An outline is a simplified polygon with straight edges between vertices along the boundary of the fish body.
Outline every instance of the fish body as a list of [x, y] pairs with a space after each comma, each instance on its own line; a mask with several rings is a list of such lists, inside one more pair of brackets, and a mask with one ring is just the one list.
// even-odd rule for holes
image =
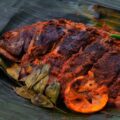
[[[111, 30], [108, 30], [87, 26], [81, 23], [77, 23], [72, 21], [63, 19], [53, 20], [42, 22], [35, 23], [35, 24], [16, 29], [9, 32], [4, 33], [0, 38], [0, 53], [1, 55], [18, 64], [21, 69], [19, 71], [17, 77], [17, 81], [20, 82], [22, 81], [25, 86], [23, 88], [24, 90], [19, 90], [15, 93], [21, 94], [19, 91], [22, 91], [29, 89], [40, 95], [33, 95], [35, 98], [32, 97], [31, 100], [34, 104], [44, 106], [48, 103], [42, 104], [39, 99], [46, 100], [46, 97], [42, 96], [43, 95], [47, 96], [51, 101], [47, 100], [50, 108], [51, 104], [50, 101], [55, 104], [59, 95], [61, 99], [63, 99], [67, 107], [72, 110], [77, 112], [86, 113], [90, 113], [95, 112], [100, 110], [107, 104], [111, 104], [116, 107], [118, 107], [119, 103], [118, 99], [120, 95], [120, 82], [119, 78], [120, 70], [120, 61], [119, 63], [120, 55], [120, 42], [115, 38], [110, 38], [110, 33], [117, 33]], [[84, 87], [88, 91], [83, 94], [76, 91], [81, 91], [83, 88], [81, 85], [82, 83]], [[16, 67], [11, 68], [7, 68], [10, 75], [14, 75], [9, 72]], [[83, 108], [85, 103], [89, 106], [87, 110]], [[82, 81], [80, 85], [79, 82], [77, 82], [78, 85], [74, 84], [76, 81]], [[93, 87], [90, 86], [89, 81], [92, 81]], [[96, 100], [92, 99], [96, 96]], [[99, 101], [99, 105], [95, 103]], [[83, 82], [86, 78], [86, 83]], [[21, 95], [24, 96], [23, 91]], [[101, 90], [103, 92], [97, 92]], [[95, 95], [99, 93], [99, 96]], [[87, 102], [83, 101], [87, 99]], [[82, 107], [76, 107], [80, 105]], [[40, 102], [39, 104], [36, 103]], [[93, 107], [96, 106], [96, 108]]]

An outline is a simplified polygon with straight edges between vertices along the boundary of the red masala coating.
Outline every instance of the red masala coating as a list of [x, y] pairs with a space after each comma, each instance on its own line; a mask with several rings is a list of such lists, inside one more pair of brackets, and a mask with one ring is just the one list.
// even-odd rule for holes
[[97, 83], [106, 85], [109, 89], [109, 94], [110, 102], [113, 101], [112, 103], [119, 105], [120, 87], [120, 43], [118, 40], [110, 38], [108, 32], [112, 31], [106, 31], [102, 29], [98, 29], [93, 27], [85, 26], [84, 24], [78, 23], [63, 19], [59, 20], [52, 20], [44, 22], [40, 22], [14, 30], [3, 34], [0, 39], [0, 54], [11, 60], [15, 62], [19, 61], [22, 67], [20, 74], [20, 78], [30, 73], [26, 73], [26, 66], [29, 64], [38, 63], [35, 61], [40, 60], [42, 64], [47, 63], [51, 64], [50, 78], [51, 82], [54, 77], [57, 78], [62, 85], [62, 90], [64, 90], [66, 83], [71, 81], [75, 78], [81, 75], [86, 75], [89, 70], [93, 72], [95, 76]]

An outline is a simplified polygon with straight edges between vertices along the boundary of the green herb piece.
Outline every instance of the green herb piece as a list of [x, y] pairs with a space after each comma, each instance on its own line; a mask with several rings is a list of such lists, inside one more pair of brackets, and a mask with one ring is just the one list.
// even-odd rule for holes
[[95, 26], [100, 27], [102, 27], [102, 23], [98, 21], [95, 21]]
[[31, 73], [29, 73], [31, 74], [27, 76], [22, 79], [24, 82], [25, 80], [25, 83], [27, 87], [28, 88], [32, 88], [34, 85], [34, 83], [41, 71], [41, 69], [37, 69], [36, 71], [36, 69]]
[[44, 65], [43, 65], [42, 69], [39, 75], [38, 74], [36, 81], [35, 79], [33, 85], [35, 85], [42, 79], [49, 74], [50, 65], [46, 64]]
[[21, 86], [23, 87], [17, 87], [14, 89], [17, 94], [22, 97], [28, 99], [30, 99], [36, 95], [34, 91], [27, 89], [27, 87], [25, 86]]
[[0, 66], [5, 69], [7, 68], [5, 67], [7, 67], [2, 58], [0, 58]]
[[[22, 81], [25, 81], [26, 86], [31, 89], [33, 87], [39, 82], [42, 80], [40, 79], [42, 79], [49, 74], [49, 70], [50, 66], [46, 64], [47, 65], [44, 65], [41, 69], [41, 67], [34, 69], [32, 73], [29, 73], [31, 74], [27, 76], [22, 79]], [[37, 87], [38, 87], [38, 86], [37, 85]]]
[[118, 34], [111, 34], [110, 37], [118, 39], [120, 39], [120, 35]]
[[9, 75], [16, 80], [18, 80], [19, 75], [21, 68], [18, 64], [13, 64], [12, 66], [7, 68], [6, 70], [8, 75]]
[[46, 96], [55, 104], [59, 95], [60, 91], [60, 83], [55, 81], [56, 82], [54, 82], [49, 85], [48, 86], [45, 91]]
[[42, 107], [49, 108], [54, 108], [54, 104], [45, 96], [39, 93], [39, 94], [33, 97], [32, 96], [31, 102], [35, 105]]
[[33, 88], [36, 92], [40, 93], [44, 93], [43, 92], [47, 84], [49, 77], [48, 75], [46, 76], [42, 79], [40, 79], [38, 83], [36, 85], [35, 84]]

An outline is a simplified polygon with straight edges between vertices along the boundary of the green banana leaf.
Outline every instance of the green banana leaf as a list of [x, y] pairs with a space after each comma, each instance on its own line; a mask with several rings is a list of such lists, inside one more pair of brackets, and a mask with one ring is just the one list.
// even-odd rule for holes
[[[120, 1], [118, 0], [114, 0], [112, 3], [112, 0], [89, 0], [89, 2], [85, 2], [84, 0], [0, 0], [0, 34], [4, 33], [6, 31], [16, 28], [39, 21], [47, 20], [55, 18], [65, 18], [73, 20], [77, 22], [82, 22], [87, 24], [91, 24], [91, 22], [88, 16], [84, 16], [84, 12], [82, 15], [80, 9], [82, 6], [91, 4], [98, 3], [103, 6], [112, 8], [112, 5], [114, 9], [120, 10]], [[0, 120], [52, 120], [120, 120], [120, 110], [108, 109], [94, 114], [86, 115], [75, 113], [71, 111], [67, 110], [67, 108], [62, 107], [62, 105], [59, 107], [65, 111], [65, 113], [64, 113], [57, 109], [47, 109], [35, 106], [30, 101], [23, 98], [17, 95], [13, 89], [17, 85], [11, 78], [6, 76], [5, 71], [4, 73], [2, 68], [0, 71]]]

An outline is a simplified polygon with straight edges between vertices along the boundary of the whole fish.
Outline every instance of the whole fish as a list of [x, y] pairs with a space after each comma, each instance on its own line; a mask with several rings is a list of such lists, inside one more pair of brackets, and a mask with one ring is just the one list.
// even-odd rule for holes
[[3, 65], [4, 61], [0, 62], [3, 66], [6, 71], [6, 73], [23, 86], [15, 88], [16, 93], [21, 96], [27, 99], [30, 99], [33, 104], [44, 107], [51, 108], [55, 108], [59, 102], [60, 98], [64, 102], [67, 108], [72, 110], [76, 112], [85, 113], [93, 113], [102, 110], [106, 106], [112, 106], [120, 109], [120, 48], [119, 33], [114, 31], [110, 29], [102, 28], [91, 27], [83, 24], [64, 19], [56, 19], [48, 21], [40, 22], [4, 33], [0, 38], [0, 54], [8, 60], [12, 62], [12, 64], [8, 66]]

